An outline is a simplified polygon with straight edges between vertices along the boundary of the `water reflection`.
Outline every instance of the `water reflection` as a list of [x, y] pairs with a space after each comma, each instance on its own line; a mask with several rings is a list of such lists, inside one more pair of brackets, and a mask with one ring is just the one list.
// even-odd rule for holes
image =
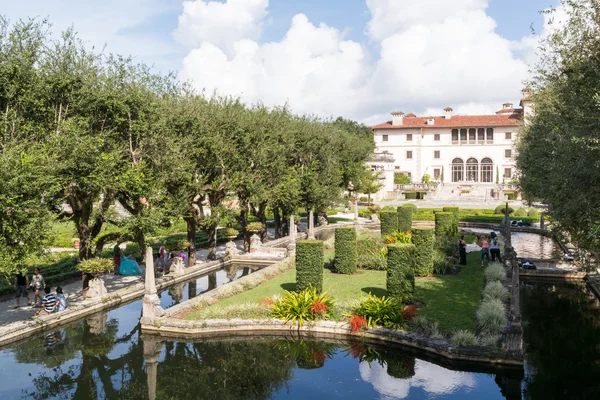
[[[558, 243], [552, 238], [534, 233], [524, 232], [512, 232], [511, 237], [513, 246], [519, 257], [533, 259], [558, 260], [563, 258], [564, 252]], [[478, 234], [487, 235], [491, 233], [491, 229], [475, 228], [468, 228], [468, 231]], [[499, 231], [495, 231], [498, 236], [502, 233]]]

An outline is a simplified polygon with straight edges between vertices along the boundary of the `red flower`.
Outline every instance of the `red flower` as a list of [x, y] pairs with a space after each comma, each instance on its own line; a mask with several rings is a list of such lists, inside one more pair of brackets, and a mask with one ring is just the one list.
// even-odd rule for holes
[[323, 316], [328, 310], [328, 306], [322, 302], [316, 301], [311, 305], [310, 310], [310, 311], [313, 316], [317, 315], [319, 316]]
[[401, 314], [403, 320], [407, 321], [411, 321], [417, 314], [417, 309], [414, 305], [410, 305], [405, 307]]
[[273, 305], [274, 302], [272, 298], [264, 298], [259, 300], [259, 303], [264, 306], [269, 306]]
[[355, 333], [361, 330], [368, 325], [367, 320], [361, 316], [353, 314], [350, 320], [351, 332]]

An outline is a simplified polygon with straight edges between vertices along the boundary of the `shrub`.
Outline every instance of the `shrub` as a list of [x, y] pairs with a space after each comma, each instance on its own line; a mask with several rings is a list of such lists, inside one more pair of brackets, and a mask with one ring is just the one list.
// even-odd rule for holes
[[326, 293], [319, 294], [316, 288], [309, 287], [299, 292], [290, 292], [286, 291], [285, 295], [280, 299], [274, 302], [272, 308], [272, 316], [287, 321], [297, 322], [300, 326], [306, 321], [318, 319], [324, 319], [329, 317], [329, 311], [334, 305], [333, 299]]
[[394, 184], [410, 184], [411, 182], [410, 178], [406, 175], [402, 174], [395, 174], [394, 177]]
[[172, 252], [173, 251], [183, 250], [187, 248], [189, 246], [189, 242], [187, 240], [175, 239], [167, 239], [165, 243], [165, 247], [168, 251]]
[[372, 205], [368, 207], [369, 211], [373, 214], [377, 213], [381, 208], [380, 206], [376, 205]]
[[131, 256], [137, 260], [141, 260], [142, 258], [142, 252], [141, 252], [138, 244], [136, 243], [128, 243], [123, 253], [124, 256]]
[[[258, 232], [262, 231], [264, 227], [262, 223], [260, 222], [252, 222], [246, 225], [246, 231], [251, 232]], [[295, 219], [296, 217], [299, 218], [294, 220], [296, 221], [299, 221], [300, 216], [295, 216]]]
[[402, 231], [395, 231], [390, 235], [385, 235], [384, 238], [385, 244], [404, 243], [411, 243], [411, 235], [412, 235], [410, 231], [406, 232]]
[[[506, 205], [499, 205], [494, 209], [495, 214], [499, 214], [504, 215], [505, 213]], [[508, 210], [509, 214], [513, 213], [513, 211], [514, 211], [512, 207], [508, 206]]]
[[371, 238], [367, 239], [362, 239], [357, 241], [357, 245], [358, 259], [357, 266], [364, 269], [385, 271], [387, 267], [387, 248], [382, 240], [378, 240]]
[[356, 270], [358, 258], [357, 249], [357, 235], [354, 227], [343, 227], [335, 229], [335, 249], [334, 268], [337, 273], [346, 274], [353, 274]]
[[398, 220], [396, 211], [385, 211], [385, 207], [384, 209], [380, 214], [380, 231], [382, 236], [394, 234], [392, 233], [397, 230]]
[[83, 261], [77, 265], [78, 270], [84, 273], [88, 273], [96, 275], [108, 272], [110, 272], [114, 269], [114, 265], [112, 259], [100, 258], [91, 258]]
[[515, 217], [526, 217], [527, 215], [527, 211], [522, 207], [521, 207], [512, 214]]
[[359, 208], [358, 212], [358, 216], [362, 218], [370, 218], [372, 214], [372, 212], [368, 210], [360, 210]]
[[361, 296], [361, 298], [353, 307], [353, 314], [363, 317], [367, 320], [368, 326], [373, 327], [377, 326], [392, 327], [401, 323], [402, 322], [403, 306], [401, 302], [394, 298], [378, 297], [369, 293], [366, 299]]
[[493, 263], [488, 266], [484, 271], [484, 275], [487, 282], [496, 281], [504, 281], [507, 277], [506, 272], [504, 268], [501, 264], [497, 263]]
[[401, 207], [397, 207], [397, 215], [398, 223], [397, 230], [401, 232], [409, 232], [412, 228], [413, 215], [413, 211], [411, 208]]
[[458, 235], [459, 229], [459, 220], [460, 222], [459, 211], [460, 213], [459, 207], [443, 207], [443, 212], [447, 212], [452, 213], [453, 217], [453, 221], [452, 232], [454, 235]]
[[359, 199], [360, 202], [366, 202], [368, 201], [368, 197], [366, 196], [361, 196]]
[[500, 336], [496, 334], [484, 334], [479, 337], [479, 343], [483, 346], [491, 348], [495, 348], [498, 347], [498, 342], [500, 338]]
[[415, 262], [414, 257], [414, 245], [410, 244], [399, 244], [393, 244], [388, 246], [388, 253], [387, 264], [388, 264], [386, 285], [389, 296], [395, 298], [399, 301], [407, 302], [411, 300], [414, 290], [415, 283], [414, 278], [414, 266]]
[[431, 181], [431, 176], [428, 174], [424, 174], [422, 177], [421, 182], [427, 184], [429, 184]]
[[527, 215], [529, 217], [535, 218], [539, 218], [540, 216], [540, 214], [538, 210], [534, 208], [532, 208], [528, 210]]
[[351, 332], [356, 333], [361, 330], [367, 327], [368, 323], [366, 319], [361, 316], [357, 315], [352, 315], [350, 319]]
[[449, 212], [439, 212], [435, 214], [435, 234], [439, 236], [454, 236], [455, 229], [454, 228], [454, 215]]
[[435, 237], [433, 229], [414, 228], [412, 231], [411, 239], [412, 243], [415, 247], [415, 276], [430, 276], [433, 274], [434, 264], [433, 262]]
[[413, 214], [417, 213], [418, 209], [419, 208], [415, 205], [410, 203], [402, 206], [403, 208], [407, 208], [412, 210]]
[[311, 286], [319, 292], [322, 292], [324, 258], [324, 246], [322, 241], [314, 240], [301, 240], [297, 242], [295, 262], [296, 262], [296, 291], [302, 291]]
[[508, 321], [504, 304], [499, 300], [494, 299], [485, 301], [481, 304], [476, 313], [476, 317], [478, 322], [478, 326], [481, 332], [485, 334], [498, 334], [506, 325]]
[[502, 283], [498, 281], [489, 281], [486, 285], [483, 291], [483, 297], [484, 301], [495, 299], [499, 300], [503, 302], [509, 298], [509, 294], [508, 290], [504, 287]]
[[387, 205], [383, 207], [382, 211], [389, 211], [396, 212], [396, 208], [395, 207], [390, 205]]
[[236, 237], [239, 235], [239, 231], [233, 228], [229, 227], [224, 229], [221, 231], [222, 236], [227, 237]]
[[456, 346], [475, 346], [479, 345], [477, 336], [473, 333], [467, 330], [457, 330], [452, 336], [450, 340], [451, 343]]
[[410, 330], [421, 334], [435, 338], [440, 338], [444, 336], [440, 332], [439, 325], [437, 322], [431, 321], [422, 316], [417, 316], [410, 322], [409, 327]]

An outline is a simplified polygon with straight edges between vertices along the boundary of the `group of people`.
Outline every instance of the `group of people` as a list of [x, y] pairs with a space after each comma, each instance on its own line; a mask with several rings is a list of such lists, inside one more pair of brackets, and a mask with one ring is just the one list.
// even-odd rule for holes
[[165, 246], [161, 245], [158, 256], [154, 263], [156, 272], [161, 273], [165, 273], [165, 274], [169, 273], [170, 269], [172, 263], [174, 258], [177, 257], [181, 258], [185, 264], [187, 257], [185, 251], [181, 250], [179, 253], [175, 252], [169, 252]]
[[458, 243], [460, 258], [460, 265], [466, 265], [466, 252], [480, 251], [481, 255], [480, 257], [481, 265], [483, 267], [485, 259], [488, 262], [492, 261], [493, 262], [497, 260], [502, 263], [500, 247], [496, 233], [492, 231], [489, 236], [481, 236], [477, 235], [472, 243], [467, 244], [464, 238], [464, 235], [460, 237], [459, 244]]
[[[44, 278], [41, 274], [39, 269], [36, 268], [30, 282], [28, 275], [20, 272], [16, 274], [16, 283], [15, 288], [17, 305], [13, 308], [17, 309], [21, 306], [20, 301], [21, 297], [26, 298], [29, 306], [36, 308], [40, 308], [40, 310], [36, 311], [34, 315], [43, 315], [63, 311], [66, 307], [66, 299], [60, 286], [56, 288], [55, 293], [51, 293], [51, 288], [45, 284]], [[34, 298], [32, 303], [29, 294], [29, 290], [33, 290]], [[43, 297], [40, 295], [42, 290], [45, 292]]]
[[113, 259], [115, 267], [114, 270], [114, 274], [117, 275], [133, 276], [134, 275], [142, 275], [142, 272], [137, 262], [133, 258], [124, 256], [121, 249], [117, 243], [113, 249]]

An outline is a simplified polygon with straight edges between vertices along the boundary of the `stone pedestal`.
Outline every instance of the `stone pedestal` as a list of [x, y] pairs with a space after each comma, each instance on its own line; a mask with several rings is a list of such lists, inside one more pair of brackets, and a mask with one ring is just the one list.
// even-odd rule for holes
[[185, 265], [183, 259], [177, 256], [172, 259], [169, 275], [180, 275], [184, 273], [185, 271]]
[[146, 250], [146, 266], [144, 288], [145, 293], [142, 305], [142, 323], [153, 324], [154, 319], [163, 315], [164, 311], [160, 305], [160, 299], [158, 298], [155, 281], [152, 247], [148, 247]]
[[87, 291], [86, 298], [96, 299], [104, 297], [108, 294], [107, 290], [102, 279], [98, 277], [96, 277], [89, 281], [89, 290]]
[[318, 226], [323, 227], [328, 225], [328, 223], [327, 219], [325, 215], [321, 214], [318, 218]]
[[251, 253], [255, 252], [261, 247], [262, 243], [259, 236], [257, 234], [253, 234], [250, 239], [250, 251]]
[[296, 233], [294, 217], [295, 216], [291, 215], [289, 221], [290, 227], [291, 227], [289, 235], [290, 240], [288, 245], [287, 247], [288, 251], [288, 255], [290, 255], [290, 256], [295, 254], [296, 246]]
[[371, 215], [371, 218], [370, 218], [373, 223], [379, 223], [380, 221], [376, 213], [375, 213]]
[[239, 255], [239, 252], [236, 245], [233, 241], [230, 241], [226, 244], [225, 249], [225, 256], [232, 257]]
[[311, 209], [308, 214], [308, 234], [307, 239], [310, 240], [315, 240], [314, 227], [314, 217], [313, 210]]

